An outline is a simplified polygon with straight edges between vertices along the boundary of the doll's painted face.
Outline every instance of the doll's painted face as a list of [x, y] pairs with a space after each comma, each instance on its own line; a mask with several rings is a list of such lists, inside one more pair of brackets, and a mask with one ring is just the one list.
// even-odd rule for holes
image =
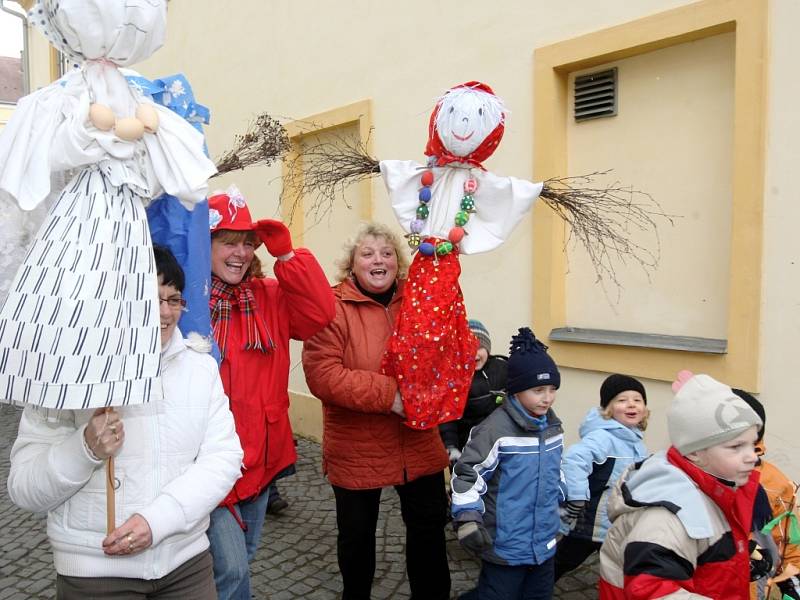
[[501, 101], [495, 96], [481, 90], [466, 88], [456, 88], [447, 92], [443, 98], [435, 122], [436, 128], [443, 145], [453, 156], [466, 157], [475, 151], [484, 140], [503, 120], [503, 109]]

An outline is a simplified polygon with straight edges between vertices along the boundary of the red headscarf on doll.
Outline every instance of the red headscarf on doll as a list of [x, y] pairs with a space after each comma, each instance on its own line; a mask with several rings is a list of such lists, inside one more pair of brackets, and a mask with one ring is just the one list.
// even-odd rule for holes
[[464, 88], [479, 91], [496, 97], [491, 87], [483, 83], [475, 81], [471, 81], [451, 88], [438, 102], [431, 115], [429, 123], [429, 137], [425, 151], [425, 156], [436, 157], [436, 166], [443, 166], [452, 162], [458, 162], [470, 164], [483, 170], [482, 162], [493, 154], [500, 142], [504, 132], [504, 113], [500, 112], [499, 122], [494, 128], [480, 143], [474, 150], [463, 156], [456, 155], [447, 148], [441, 138], [437, 126], [437, 118], [447, 95], [456, 90]]

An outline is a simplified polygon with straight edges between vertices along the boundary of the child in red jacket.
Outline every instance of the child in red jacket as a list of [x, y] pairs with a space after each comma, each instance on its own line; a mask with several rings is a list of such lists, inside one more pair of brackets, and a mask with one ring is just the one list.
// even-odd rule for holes
[[749, 596], [750, 553], [748, 547], [755, 498], [759, 488], [755, 448], [758, 429], [762, 423], [758, 415], [727, 386], [706, 375], [683, 378], [668, 414], [668, 427], [672, 447], [634, 466], [621, 477], [609, 502], [609, 515], [612, 525], [601, 551], [600, 599], [605, 600], [691, 599], [746, 600]]

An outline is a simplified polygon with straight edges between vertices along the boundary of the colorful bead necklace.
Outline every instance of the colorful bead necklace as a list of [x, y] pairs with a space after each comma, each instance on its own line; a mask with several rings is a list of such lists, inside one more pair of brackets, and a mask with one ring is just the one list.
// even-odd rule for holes
[[429, 204], [432, 198], [431, 189], [434, 179], [433, 171], [426, 169], [421, 176], [421, 187], [419, 193], [419, 205], [416, 210], [416, 217], [410, 224], [411, 233], [407, 234], [408, 245], [413, 250], [417, 250], [424, 255], [428, 256], [435, 255], [446, 255], [454, 250], [467, 232], [463, 229], [469, 220], [470, 214], [475, 212], [475, 203], [473, 195], [477, 189], [477, 182], [471, 175], [464, 183], [464, 195], [461, 200], [460, 209], [454, 217], [455, 226], [448, 232], [448, 239], [437, 242], [435, 246], [429, 242], [422, 242], [421, 232], [430, 213]]

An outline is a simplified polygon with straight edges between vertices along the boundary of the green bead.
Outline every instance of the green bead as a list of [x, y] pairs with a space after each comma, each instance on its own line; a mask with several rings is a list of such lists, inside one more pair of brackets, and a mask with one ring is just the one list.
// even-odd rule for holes
[[437, 254], [441, 255], [445, 255], [453, 251], [453, 244], [448, 241], [442, 241], [437, 245], [436, 250]]
[[461, 209], [468, 211], [472, 211], [475, 207], [475, 203], [473, 197], [470, 195], [465, 195], [461, 202]]
[[416, 250], [419, 246], [421, 242], [421, 235], [414, 233], [407, 235], [407, 241], [408, 245], [412, 250]]
[[469, 213], [463, 210], [456, 213], [455, 218], [455, 224], [458, 226], [464, 226], [469, 220]]
[[422, 204], [418, 206], [416, 210], [416, 214], [417, 218], [422, 219], [427, 219], [427, 218], [429, 214], [429, 210], [428, 206]]

